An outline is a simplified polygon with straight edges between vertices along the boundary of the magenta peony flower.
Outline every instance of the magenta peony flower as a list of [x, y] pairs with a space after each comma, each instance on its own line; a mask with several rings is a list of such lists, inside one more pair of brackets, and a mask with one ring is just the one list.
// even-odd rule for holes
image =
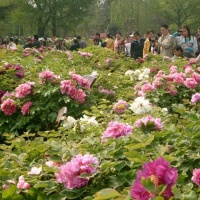
[[200, 99], [200, 93], [196, 93], [192, 95], [191, 103], [192, 102], [193, 103], [197, 103]]
[[20, 176], [17, 184], [17, 188], [22, 189], [29, 189], [30, 188], [30, 184], [26, 182], [23, 176]]
[[186, 78], [185, 82], [184, 80], [184, 84], [187, 88], [191, 89], [196, 88], [197, 84], [198, 84], [196, 80], [193, 78]]
[[117, 114], [121, 114], [125, 112], [125, 111], [128, 107], [128, 105], [126, 101], [120, 100], [118, 102], [114, 104], [113, 108], [114, 110]]
[[124, 123], [112, 122], [114, 121], [110, 122], [109, 123], [109, 124], [106, 130], [107, 131], [104, 131], [102, 138], [101, 136], [102, 141], [106, 141], [105, 138], [117, 138], [128, 135], [129, 133], [130, 135], [133, 129], [133, 127], [125, 124]]
[[[152, 197], [153, 197], [157, 194], [158, 186], [161, 185], [165, 185], [167, 186], [162, 195], [168, 199], [173, 196], [172, 190], [172, 186], [176, 183], [178, 177], [178, 173], [176, 168], [170, 168], [169, 162], [165, 161], [162, 157], [152, 162], [145, 163], [142, 167], [142, 170], [138, 171], [136, 180], [134, 184], [131, 188], [131, 194], [132, 198], [134, 198], [138, 200], [148, 200]], [[149, 178], [155, 185], [155, 193], [150, 193], [142, 184], [142, 178], [148, 179]]]
[[9, 115], [9, 116], [16, 112], [17, 110], [17, 106], [14, 100], [13, 100], [9, 98], [7, 100], [3, 101], [2, 105], [1, 103], [1, 108], [5, 115]]
[[15, 97], [19, 98], [23, 98], [27, 96], [27, 95], [32, 93], [32, 86], [35, 84], [31, 82], [26, 82], [28, 83], [20, 84], [15, 90]]
[[160, 118], [153, 118], [153, 117], [149, 115], [149, 116], [142, 118], [136, 121], [135, 124], [138, 128], [148, 130], [162, 130], [163, 128], [163, 123], [162, 123]]
[[25, 103], [24, 103], [21, 108], [21, 113], [24, 115], [28, 115], [30, 112], [30, 107], [31, 107], [33, 103], [29, 101]]
[[3, 97], [6, 92], [2, 90], [0, 90], [0, 105], [2, 102], [1, 98]]
[[193, 175], [191, 180], [200, 187], [200, 169], [194, 169], [193, 171]]
[[80, 176], [84, 174], [93, 175], [96, 171], [99, 164], [98, 159], [92, 155], [88, 154], [84, 155], [78, 154], [76, 157], [72, 158], [72, 160], [63, 165], [59, 166], [60, 172], [55, 174], [56, 178], [56, 179], [59, 183], [63, 183], [66, 188], [70, 189], [79, 188], [87, 184], [89, 180], [89, 176], [88, 178], [81, 178]]

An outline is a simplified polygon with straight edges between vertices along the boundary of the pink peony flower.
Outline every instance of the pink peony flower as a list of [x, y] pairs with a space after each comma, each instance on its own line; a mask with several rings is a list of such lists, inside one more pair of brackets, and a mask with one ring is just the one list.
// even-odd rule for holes
[[149, 83], [144, 84], [141, 88], [142, 92], [145, 93], [153, 91], [155, 91], [155, 88]]
[[[135, 182], [131, 188], [131, 194], [132, 198], [139, 200], [148, 200], [152, 197], [154, 197], [157, 192], [159, 184], [160, 185], [165, 185], [167, 186], [162, 195], [168, 199], [173, 196], [172, 190], [172, 186], [176, 183], [178, 177], [178, 173], [176, 168], [171, 168], [168, 162], [166, 161], [161, 157], [156, 160], [152, 162], [145, 163], [142, 167], [142, 170], [138, 171], [137, 173], [137, 177]], [[152, 193], [145, 188], [142, 184], [142, 178], [149, 179], [155, 184], [155, 193]]]
[[174, 73], [174, 77], [173, 82], [177, 84], [184, 84], [185, 79], [186, 77], [184, 73]]
[[58, 183], [63, 183], [66, 188], [71, 189], [75, 188], [79, 188], [87, 184], [90, 178], [88, 177], [89, 178], [79, 177], [84, 174], [93, 175], [96, 171], [99, 164], [98, 159], [92, 155], [88, 154], [84, 155], [78, 154], [76, 157], [72, 158], [72, 160], [63, 165], [59, 166], [60, 172], [55, 174], [56, 178], [56, 181], [60, 182]]
[[124, 123], [112, 122], [114, 121], [110, 122], [109, 123], [109, 124], [106, 130], [105, 132], [104, 130], [103, 136], [101, 138], [103, 142], [106, 141], [105, 138], [117, 138], [128, 135], [129, 133], [130, 135], [133, 129], [133, 127], [125, 124]]
[[69, 74], [71, 75], [72, 79], [78, 83], [78, 85], [84, 87], [88, 89], [90, 88], [90, 84], [88, 79], [85, 78], [80, 75], [73, 73]]
[[185, 73], [187, 74], [191, 74], [195, 71], [191, 68], [193, 67], [188, 67], [185, 69]]
[[171, 66], [170, 67], [170, 72], [171, 74], [176, 73], [177, 73], [178, 69], [178, 67], [173, 65]]
[[101, 86], [98, 87], [100, 88], [98, 88], [100, 93], [103, 93], [109, 95], [114, 95], [115, 93], [115, 91], [114, 91], [110, 89], [111, 90], [105, 89]]
[[142, 118], [136, 121], [135, 123], [138, 128], [148, 130], [162, 130], [163, 128], [163, 123], [162, 123], [160, 118], [153, 118], [153, 117], [149, 115], [149, 116]]
[[200, 169], [194, 169], [193, 171], [193, 175], [191, 180], [200, 187]]
[[71, 80], [63, 80], [65, 81], [61, 81], [61, 85], [60, 86], [62, 95], [63, 94], [68, 94], [69, 95], [71, 89], [76, 89], [75, 85], [73, 84]]
[[195, 72], [192, 74], [192, 78], [195, 79], [198, 84], [200, 84], [200, 74], [199, 74]]
[[17, 110], [17, 106], [14, 100], [13, 100], [9, 98], [4, 101], [3, 102], [1, 105], [1, 109], [4, 113], [5, 115], [9, 115], [9, 116], [16, 112]]
[[33, 102], [27, 101], [29, 102], [24, 103], [21, 108], [21, 113], [24, 115], [28, 115], [30, 112], [30, 107], [32, 106]]
[[178, 92], [178, 91], [175, 85], [169, 82], [168, 81], [168, 86], [166, 87], [166, 91], [173, 96], [176, 96]]
[[86, 97], [86, 96], [85, 92], [81, 89], [77, 89], [79, 90], [76, 90], [74, 99], [78, 101], [79, 104], [80, 102], [80, 104], [84, 102]]
[[17, 188], [22, 189], [29, 189], [30, 188], [30, 184], [26, 182], [23, 176], [20, 176], [17, 184]]
[[113, 108], [114, 110], [117, 114], [121, 114], [125, 112], [125, 111], [128, 107], [128, 105], [126, 101], [120, 100], [118, 102], [114, 104]]
[[198, 84], [196, 80], [193, 78], [186, 78], [185, 82], [184, 80], [184, 85], [188, 88], [190, 89], [195, 88], [196, 88], [197, 84]]
[[26, 82], [28, 83], [20, 84], [15, 90], [15, 97], [19, 98], [23, 98], [27, 96], [27, 95], [32, 93], [32, 85], [34, 85], [30, 82]]
[[44, 70], [46, 71], [42, 71], [39, 75], [40, 80], [41, 79], [50, 80], [54, 79], [55, 74], [53, 74], [55, 73], [49, 70]]
[[193, 103], [197, 103], [200, 99], [200, 93], [196, 93], [192, 95], [191, 103], [192, 102]]

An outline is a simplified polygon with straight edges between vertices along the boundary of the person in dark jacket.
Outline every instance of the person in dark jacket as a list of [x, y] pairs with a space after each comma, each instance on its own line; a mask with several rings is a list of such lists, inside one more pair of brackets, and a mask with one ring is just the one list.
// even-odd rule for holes
[[40, 44], [38, 35], [34, 35], [33, 40], [31, 47], [40, 48], [41, 46], [41, 42]]
[[135, 59], [135, 60], [139, 58], [139, 57], [142, 58], [143, 56], [143, 50], [145, 39], [141, 38], [139, 32], [134, 32], [134, 40], [131, 44], [131, 48], [130, 53], [131, 51], [131, 57]]

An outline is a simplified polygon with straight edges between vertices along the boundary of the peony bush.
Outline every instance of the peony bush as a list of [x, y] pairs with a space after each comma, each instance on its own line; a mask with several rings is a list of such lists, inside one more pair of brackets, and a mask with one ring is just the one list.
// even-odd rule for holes
[[[4, 72], [0, 74], [0, 94], [1, 98], [0, 119], [0, 160], [1, 187], [0, 194], [2, 200], [20, 199], [24, 200], [45, 199], [52, 200], [67, 199], [96, 200], [111, 199], [122, 200], [127, 199], [146, 200], [150, 199], [179, 200], [195, 200], [200, 198], [199, 176], [200, 160], [198, 153], [199, 149], [200, 130], [199, 97], [199, 68], [198, 64], [184, 60], [178, 60], [172, 63], [163, 61], [160, 56], [149, 55], [145, 61], [140, 60], [136, 62], [124, 55], [119, 55], [112, 51], [91, 46], [79, 52], [59, 51], [50, 48], [30, 49], [11, 51], [0, 51], [1, 61], [0, 65]], [[16, 69], [12, 67], [4, 68], [9, 63], [13, 66], [21, 66], [24, 76], [16, 77]], [[63, 107], [67, 107], [67, 112], [57, 124], [56, 120], [59, 110]], [[91, 75], [97, 78], [92, 87], [84, 75]]]

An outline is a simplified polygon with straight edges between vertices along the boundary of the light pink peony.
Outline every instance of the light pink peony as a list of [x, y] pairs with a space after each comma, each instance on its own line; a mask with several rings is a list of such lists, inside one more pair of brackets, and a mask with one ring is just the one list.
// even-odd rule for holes
[[[152, 131], [153, 130], [162, 130], [163, 128], [163, 123], [162, 123], [160, 118], [153, 118], [153, 117], [149, 115], [149, 116], [142, 118], [136, 121], [135, 124], [137, 127], [141, 129], [141, 128], [146, 127], [144, 128], [148, 129], [148, 124], [151, 123], [150, 127]], [[152, 128], [152, 124], [153, 122], [153, 126]]]
[[187, 88], [191, 89], [196, 88], [197, 84], [198, 84], [196, 80], [193, 78], [186, 78], [185, 82], [184, 80], [184, 84]]
[[27, 95], [32, 93], [32, 86], [35, 85], [31, 82], [26, 82], [28, 83], [20, 84], [15, 90], [15, 97], [19, 98], [23, 98], [27, 96]]
[[125, 124], [124, 123], [120, 123], [112, 121], [111, 123], [110, 121], [106, 130], [105, 132], [104, 130], [103, 136], [101, 138], [103, 142], [107, 141], [104, 139], [109, 138], [117, 138], [128, 135], [129, 133], [130, 135], [133, 129], [133, 127]]
[[3, 101], [3, 103], [1, 105], [1, 109], [4, 113], [5, 115], [9, 115], [9, 116], [16, 112], [17, 110], [17, 106], [14, 100], [13, 100], [9, 98], [7, 100]]
[[177, 84], [184, 84], [185, 78], [186, 80], [186, 75], [183, 73], [175, 73], [174, 76], [173, 82]]
[[192, 95], [191, 103], [192, 102], [193, 103], [197, 103], [200, 99], [200, 93], [196, 93]]
[[28, 115], [30, 112], [30, 107], [32, 106], [33, 102], [29, 101], [25, 103], [24, 103], [21, 108], [21, 113], [24, 115]]
[[42, 71], [39, 75], [40, 80], [41, 79], [50, 80], [54, 79], [55, 74], [53, 74], [55, 73], [49, 70], [44, 70], [46, 71]]
[[200, 187], [200, 169], [194, 169], [193, 171], [193, 175], [191, 180]]
[[114, 110], [117, 114], [121, 114], [125, 112], [125, 111], [128, 107], [128, 105], [126, 101], [120, 100], [118, 102], [114, 104], [113, 108]]
[[30, 175], [37, 175], [41, 173], [42, 169], [42, 167], [36, 168], [38, 167], [32, 167], [30, 172], [27, 173]]
[[81, 175], [86, 174], [89, 176], [95, 173], [99, 164], [98, 159], [92, 155], [88, 154], [84, 155], [79, 154], [70, 161], [63, 165], [59, 166], [60, 172], [55, 174], [56, 178], [56, 179], [59, 183], [63, 183], [66, 188], [71, 189], [75, 188], [79, 188], [87, 184], [90, 178], [88, 177], [89, 178], [80, 177]]
[[30, 184], [26, 182], [23, 176], [20, 176], [17, 184], [17, 188], [22, 189], [29, 189], [30, 188]]
[[195, 79], [198, 84], [200, 84], [200, 74], [199, 74], [195, 72], [192, 74], [192, 78]]
[[144, 84], [141, 88], [142, 92], [145, 93], [155, 91], [155, 88], [149, 83]]

